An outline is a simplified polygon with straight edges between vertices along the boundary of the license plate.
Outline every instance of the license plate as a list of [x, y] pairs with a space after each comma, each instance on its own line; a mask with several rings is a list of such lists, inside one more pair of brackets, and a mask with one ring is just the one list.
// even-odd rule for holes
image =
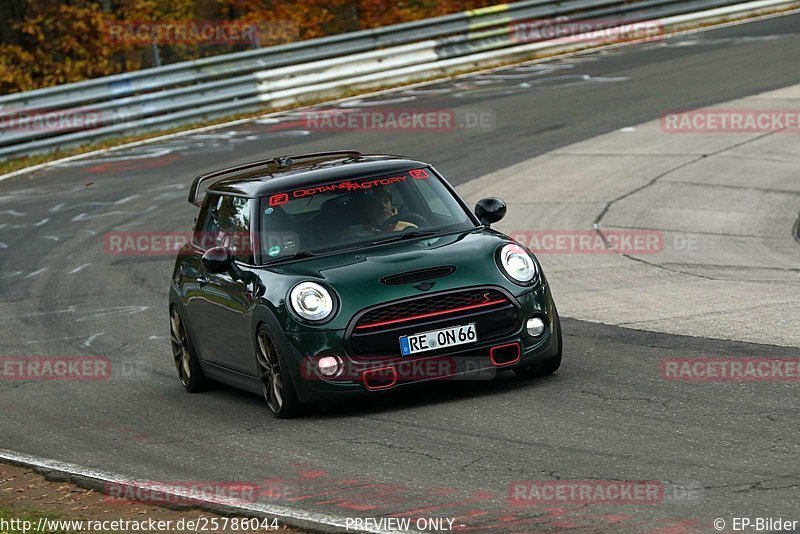
[[436, 349], [455, 346], [477, 341], [477, 336], [474, 323], [470, 324], [452, 327], [444, 329], [426, 332], [409, 336], [403, 336], [399, 338], [402, 356], [409, 355]]

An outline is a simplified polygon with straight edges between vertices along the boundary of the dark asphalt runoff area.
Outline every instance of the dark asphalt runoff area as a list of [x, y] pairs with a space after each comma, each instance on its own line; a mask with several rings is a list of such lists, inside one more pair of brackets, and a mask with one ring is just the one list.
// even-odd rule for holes
[[[659, 117], [665, 111], [701, 107], [800, 83], [800, 15], [792, 15], [650, 43], [623, 47], [403, 90], [332, 107], [336, 109], [453, 109], [461, 125], [451, 131], [381, 132], [310, 130], [289, 115], [180, 137], [47, 168], [0, 182], [0, 356], [98, 356], [110, 359], [113, 373], [106, 380], [58, 381], [0, 380], [0, 447], [136, 478], [168, 483], [245, 481], [277, 488], [259, 502], [341, 517], [449, 517], [460, 530], [516, 532], [569, 529], [582, 531], [661, 532], [714, 531], [714, 518], [723, 518], [730, 533], [733, 517], [800, 519], [798, 382], [693, 383], [664, 380], [659, 373], [661, 359], [703, 357], [798, 357], [798, 349], [642, 332], [564, 319], [564, 365], [555, 376], [526, 382], [504, 373], [495, 380], [451, 382], [329, 406], [302, 419], [273, 419], [261, 398], [225, 386], [197, 396], [185, 393], [177, 380], [168, 339], [167, 290], [174, 258], [166, 255], [117, 256], [110, 253], [104, 236], [110, 232], [189, 232], [197, 211], [185, 201], [191, 180], [198, 174], [233, 164], [277, 155], [337, 149], [398, 153], [429, 161], [457, 184], [571, 143]], [[604, 487], [646, 481], [658, 488], [658, 498], [627, 503], [557, 502], [529, 494], [514, 502], [514, 488], [548, 485], [558, 481], [588, 481]]]

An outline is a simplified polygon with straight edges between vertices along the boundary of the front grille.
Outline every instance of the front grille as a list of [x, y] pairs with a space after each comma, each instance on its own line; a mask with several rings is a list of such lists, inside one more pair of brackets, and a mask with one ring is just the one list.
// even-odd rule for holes
[[509, 303], [509, 299], [501, 291], [490, 289], [477, 289], [471, 290], [430, 296], [381, 307], [370, 311], [361, 316], [354, 327], [358, 331], [410, 323], [432, 317], [444, 316], [475, 309], [488, 308]]
[[455, 272], [456, 268], [453, 266], [443, 266], [418, 270], [387, 276], [381, 279], [381, 282], [388, 285], [398, 285], [415, 282], [428, 280], [441, 277], [447, 276]]
[[[370, 310], [359, 316], [349, 332], [349, 344], [353, 355], [375, 357], [399, 356], [399, 337], [471, 322], [475, 322], [479, 341], [495, 338], [508, 334], [516, 329], [518, 317], [517, 307], [510, 297], [500, 290], [491, 288], [476, 288], [430, 295], [385, 305]], [[450, 350], [461, 350], [461, 346]]]

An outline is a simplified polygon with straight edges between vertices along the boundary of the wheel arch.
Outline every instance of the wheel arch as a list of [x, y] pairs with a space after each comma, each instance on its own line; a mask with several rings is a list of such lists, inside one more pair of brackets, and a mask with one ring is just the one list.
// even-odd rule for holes
[[267, 303], [262, 303], [254, 309], [252, 320], [252, 329], [250, 337], [253, 348], [252, 354], [254, 359], [256, 358], [257, 342], [258, 333], [262, 326], [266, 327], [273, 342], [279, 350], [279, 357], [283, 356], [288, 378], [291, 382], [294, 389], [302, 401], [307, 397], [305, 385], [300, 375], [300, 363], [297, 359], [276, 311]]

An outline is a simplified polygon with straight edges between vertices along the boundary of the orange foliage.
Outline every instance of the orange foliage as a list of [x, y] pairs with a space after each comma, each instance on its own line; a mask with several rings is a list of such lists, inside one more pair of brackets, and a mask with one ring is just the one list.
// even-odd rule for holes
[[[22, 15], [10, 18], [7, 24], [14, 36], [0, 43], [0, 94], [44, 87], [153, 66], [153, 46], [143, 46], [141, 42], [126, 42], [110, 38], [109, 22], [233, 21], [253, 24], [257, 29], [257, 43], [263, 46], [404, 22], [493, 4], [492, 0], [357, 0], [73, 0], [69, 2], [58, 0], [3, 0], [15, 3]], [[252, 48], [252, 41], [220, 44], [174, 43], [157, 45], [158, 57], [166, 63]]]
[[12, 21], [11, 25], [18, 35], [17, 43], [0, 43], [0, 93], [5, 93], [54, 85], [140, 68], [141, 64], [135, 56], [124, 57], [118, 47], [110, 46], [103, 33], [105, 15], [100, 12], [98, 4], [91, 2], [81, 2], [71, 5], [52, 0], [40, 0], [26, 3], [24, 20]]

